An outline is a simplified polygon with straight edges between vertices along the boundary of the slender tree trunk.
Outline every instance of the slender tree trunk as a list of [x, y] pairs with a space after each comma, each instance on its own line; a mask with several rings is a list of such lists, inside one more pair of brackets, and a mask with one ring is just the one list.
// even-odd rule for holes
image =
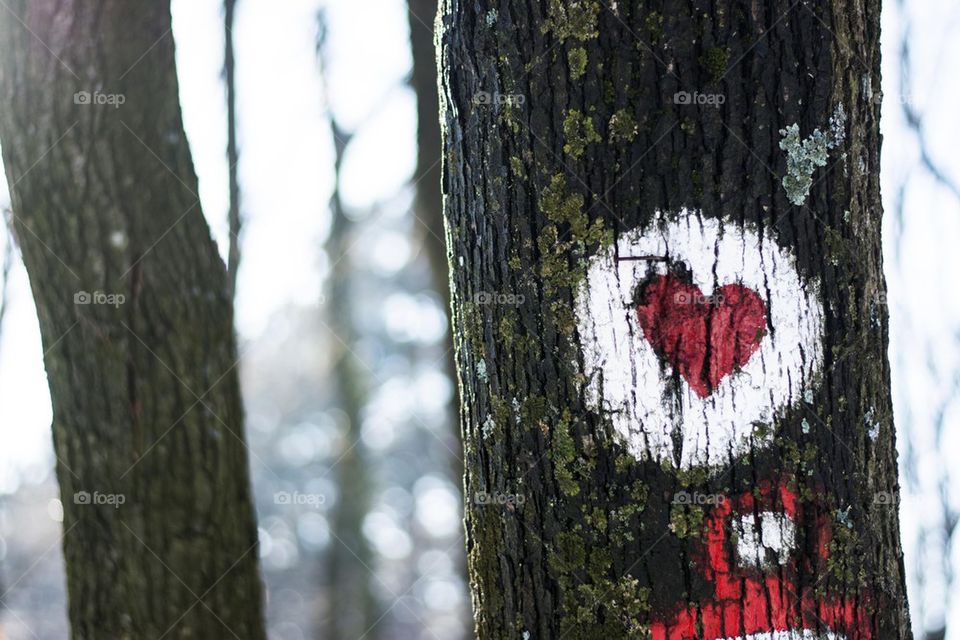
[[240, 235], [242, 227], [242, 221], [240, 209], [240, 192], [238, 176], [239, 153], [237, 140], [236, 93], [236, 68], [233, 31], [235, 19], [236, 0], [224, 0], [224, 66], [223, 70], [226, 93], [227, 121], [227, 148], [229, 204], [228, 209], [228, 225], [229, 235], [227, 268], [228, 286], [231, 299], [235, 298], [240, 259]]
[[440, 38], [445, 210], [450, 237], [455, 341], [463, 395], [469, 567], [478, 635], [482, 638], [648, 638], [659, 640], [787, 638], [910, 639], [896, 505], [897, 472], [887, 356], [887, 319], [880, 247], [879, 146], [879, 1], [830, 0], [818, 3], [645, 0], [638, 3], [571, 0], [478, 2], [443, 0]]
[[13, 223], [37, 305], [53, 405], [53, 434], [64, 514], [63, 539], [71, 626], [74, 638], [263, 638], [262, 591], [257, 564], [257, 534], [250, 492], [237, 367], [238, 362], [226, 272], [200, 209], [195, 175], [180, 116], [169, 2], [133, 3], [123, 0], [48, 2], [12, 0], [0, 12], [0, 39], [2, 43], [0, 137], [15, 216]]
[[332, 221], [329, 244], [333, 264], [329, 304], [331, 328], [341, 346], [334, 369], [338, 387], [338, 397], [345, 424], [342, 442], [343, 449], [334, 462], [334, 473], [339, 494], [331, 516], [331, 529], [334, 539], [330, 549], [327, 571], [330, 604], [321, 637], [325, 640], [351, 640], [362, 637], [368, 640], [377, 640], [382, 634], [378, 624], [382, 616], [371, 587], [373, 555], [361, 528], [370, 505], [371, 479], [366, 446], [361, 439], [363, 411], [367, 394], [367, 382], [350, 345], [355, 345], [357, 341], [354, 329], [353, 268], [348, 253], [354, 241], [351, 222], [346, 214], [341, 197], [340, 186], [343, 157], [352, 136], [340, 128], [330, 112], [331, 132], [334, 143], [334, 168], [335, 182], [330, 201]]

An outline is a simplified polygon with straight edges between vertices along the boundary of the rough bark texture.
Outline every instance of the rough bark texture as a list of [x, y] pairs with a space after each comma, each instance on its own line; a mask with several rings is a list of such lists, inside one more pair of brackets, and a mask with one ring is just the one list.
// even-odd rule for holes
[[[469, 566], [477, 629], [481, 638], [646, 638], [680, 640], [750, 637], [844, 637], [848, 640], [906, 639], [910, 637], [896, 507], [897, 472], [887, 356], [887, 318], [881, 260], [879, 176], [879, 0], [644, 2], [443, 0], [439, 35], [445, 144], [444, 197], [451, 256], [454, 320], [465, 442]], [[730, 424], [712, 422], [712, 399], [758, 392], [785, 375], [784, 392], [774, 386], [758, 406], [733, 403]], [[695, 277], [702, 264], [726, 302], [705, 300], [694, 312], [671, 307], [670, 299], [711, 294]], [[624, 275], [637, 278], [626, 305], [597, 315], [592, 300], [623, 284]], [[785, 298], [790, 312], [817, 327], [790, 348]], [[625, 323], [629, 342], [603, 345], [598, 337], [605, 321]], [[703, 417], [706, 440], [686, 449], [687, 424]], [[782, 274], [797, 278], [796, 298], [775, 293]], [[660, 360], [645, 371], [636, 350], [642, 348]], [[751, 335], [723, 330], [750, 326], [758, 320], [767, 327]], [[615, 390], [635, 392], [618, 405], [610, 399]], [[750, 357], [763, 357], [762, 367], [749, 377]], [[631, 247], [653, 247], [651, 254], [625, 254]], [[737, 420], [758, 407], [763, 418]], [[647, 393], [652, 376], [662, 395]], [[728, 277], [731, 261], [745, 266]], [[673, 426], [658, 433], [660, 417]]]
[[64, 514], [63, 537], [71, 625], [74, 638], [263, 638], [261, 588], [257, 565], [257, 534], [250, 492], [232, 313], [225, 268], [200, 209], [195, 175], [181, 120], [168, 2], [14, 1], [0, 10], [0, 95], [0, 140], [15, 214], [14, 225], [37, 305], [53, 405], [53, 434]]

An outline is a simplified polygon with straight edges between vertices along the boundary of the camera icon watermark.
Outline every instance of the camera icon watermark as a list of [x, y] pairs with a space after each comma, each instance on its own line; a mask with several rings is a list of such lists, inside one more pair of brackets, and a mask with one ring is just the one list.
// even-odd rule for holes
[[97, 91], [93, 92], [83, 91], [77, 91], [72, 98], [75, 105], [111, 106], [118, 110], [126, 101], [125, 94], [118, 94], [104, 93]]
[[322, 494], [279, 491], [274, 494], [274, 503], [278, 505], [291, 506], [307, 506], [313, 508], [318, 508], [326, 502], [326, 496]]
[[673, 103], [677, 105], [691, 105], [719, 107], [725, 103], [726, 99], [725, 94], [715, 93], [707, 93], [680, 91], [674, 94], [673, 99]]
[[720, 305], [724, 303], [724, 298], [722, 294], [718, 294], [711, 296], [707, 296], [700, 293], [695, 293], [680, 291], [673, 295], [675, 304], [682, 305], [690, 304], [705, 305]]
[[522, 94], [507, 94], [493, 93], [485, 91], [481, 91], [474, 94], [472, 101], [475, 105], [483, 106], [488, 105], [502, 105], [519, 106], [525, 103], [526, 96]]
[[523, 494], [517, 494], [498, 492], [489, 493], [485, 492], [476, 492], [474, 495], [474, 504], [479, 505], [490, 505], [503, 506], [512, 505], [519, 506], [524, 504], [526, 499]]
[[519, 306], [523, 304], [525, 300], [525, 296], [521, 294], [507, 293], [501, 293], [481, 291], [477, 293], [472, 297], [475, 304], [482, 305], [500, 305]]
[[73, 500], [74, 504], [78, 505], [103, 506], [111, 506], [116, 509], [125, 504], [126, 498], [124, 494], [102, 493], [98, 491], [90, 492], [82, 490], [74, 493]]
[[878, 492], [874, 494], [873, 503], [878, 505], [891, 506], [895, 506], [899, 504], [899, 494], [895, 492]]
[[105, 305], [112, 306], [116, 308], [124, 304], [126, 299], [124, 295], [119, 293], [107, 293], [99, 291], [91, 292], [79, 291], [74, 293], [74, 305]]
[[672, 503], [676, 505], [707, 506], [720, 505], [726, 502], [727, 498], [724, 494], [708, 494], [706, 493], [681, 491], [674, 494]]

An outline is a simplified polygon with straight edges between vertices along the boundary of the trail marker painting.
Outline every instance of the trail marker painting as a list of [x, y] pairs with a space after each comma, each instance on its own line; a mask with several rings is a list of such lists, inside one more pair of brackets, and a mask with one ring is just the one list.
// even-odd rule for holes
[[766, 312], [764, 302], [755, 290], [735, 284], [724, 284], [713, 296], [705, 297], [698, 286], [687, 283], [675, 275], [656, 276], [644, 288], [636, 310], [644, 335], [659, 356], [666, 359], [700, 397], [708, 397], [725, 377], [744, 366], [759, 347], [766, 332]]
[[[590, 410], [607, 415], [635, 457], [668, 460], [683, 468], [699, 465], [722, 465], [772, 436], [774, 419], [783, 409], [799, 401], [814, 380], [822, 364], [823, 312], [815, 282], [803, 279], [789, 250], [778, 245], [769, 232], [704, 216], [698, 211], [681, 210], [677, 215], [658, 213], [647, 227], [622, 233], [613, 246], [591, 258], [586, 278], [577, 293], [576, 310], [587, 379], [586, 400]], [[755, 435], [758, 423], [767, 427], [762, 438]]]
[[[713, 587], [713, 596], [699, 603], [683, 603], [679, 608], [651, 626], [651, 640], [873, 640], [867, 609], [871, 599], [866, 593], [839, 596], [821, 593], [819, 582], [813, 576], [825, 575], [833, 526], [829, 510], [822, 505], [803, 503], [795, 492], [782, 482], [764, 481], [753, 491], [743, 493], [716, 506], [709, 515], [703, 547], [695, 560], [696, 568]], [[814, 522], [813, 539], [802, 544], [796, 537], [800, 521]]]

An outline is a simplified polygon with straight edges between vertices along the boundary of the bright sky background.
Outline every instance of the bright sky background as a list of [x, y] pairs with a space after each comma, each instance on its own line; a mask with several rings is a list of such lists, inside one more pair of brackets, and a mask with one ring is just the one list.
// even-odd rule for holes
[[[955, 510], [960, 502], [960, 479], [955, 460], [960, 447], [960, 403], [956, 388], [960, 374], [960, 296], [954, 284], [960, 269], [960, 209], [957, 199], [918, 168], [920, 148], [914, 135], [906, 128], [900, 101], [908, 101], [921, 116], [926, 148], [934, 163], [956, 184], [960, 182], [960, 160], [955, 154], [960, 136], [960, 122], [955, 115], [960, 98], [960, 76], [955, 72], [960, 58], [960, 6], [953, 0], [913, 0], [902, 14], [898, 2], [887, 0], [882, 18], [884, 93], [882, 130], [884, 134], [881, 179], [885, 207], [884, 248], [891, 318], [891, 357], [895, 410], [899, 433], [898, 446], [902, 454], [908, 435], [916, 451], [919, 494], [903, 491], [900, 514], [909, 580], [920, 574], [927, 583], [927, 596], [923, 602], [912, 591], [911, 606], [915, 627], [923, 617], [932, 629], [944, 617], [942, 567], [945, 560], [936, 545], [923, 554], [917, 548], [918, 527], [922, 526], [935, 533], [941, 528], [938, 496], [940, 473], [948, 476], [946, 489]], [[946, 440], [938, 446], [930, 436], [930, 425], [945, 400], [953, 407], [946, 414]], [[911, 57], [909, 86], [900, 91], [900, 39], [906, 28]], [[895, 240], [899, 228], [892, 215], [899, 186], [906, 181], [905, 212], [899, 247]], [[960, 607], [953, 606], [947, 640], [960, 639]], [[960, 564], [960, 546], [948, 551], [954, 571]], [[951, 601], [955, 603], [960, 595], [955, 586]], [[911, 433], [903, 433], [912, 424]]]
[[[242, 338], [253, 339], [266, 329], [269, 318], [289, 305], [316, 305], [327, 265], [321, 248], [328, 222], [325, 213], [331, 182], [329, 130], [322, 116], [324, 97], [315, 50], [317, 0], [240, 0], [236, 28], [243, 207], [246, 219], [236, 321]], [[911, 4], [913, 83], [904, 97], [898, 88], [898, 37], [904, 25], [892, 0], [886, 1], [884, 17], [884, 148], [882, 178], [887, 215], [885, 248], [891, 306], [895, 397], [898, 419], [909, 412], [916, 421], [930, 420], [937, 398], [949, 393], [960, 366], [957, 330], [960, 319], [960, 295], [951, 287], [960, 268], [960, 207], [944, 190], [917, 171], [907, 192], [907, 216], [899, 256], [892, 240], [891, 206], [896, 187], [916, 164], [918, 147], [904, 128], [898, 100], [907, 99], [922, 112], [930, 154], [956, 181], [960, 181], [960, 161], [954, 154], [960, 134], [955, 106], [960, 102], [960, 37], [960, 10], [954, 0], [917, 0]], [[347, 203], [361, 208], [397, 192], [414, 171], [414, 96], [399, 82], [409, 70], [405, 3], [401, 0], [333, 1], [328, 12], [332, 72], [329, 79], [335, 113], [345, 126], [365, 125], [349, 151], [343, 190]], [[9, 285], [9, 304], [0, 342], [0, 495], [45, 478], [52, 468], [51, 414], [34, 306], [22, 266], [16, 263]], [[174, 0], [174, 22], [184, 117], [198, 173], [203, 209], [224, 249], [227, 175], [224, 95], [221, 80], [222, 48], [221, 0]], [[916, 526], [933, 512], [922, 498], [905, 500], [902, 507], [909, 571]], [[921, 481], [946, 463], [935, 449], [921, 458]], [[955, 428], [947, 450], [960, 452], [960, 416], [956, 407], [948, 418]], [[951, 640], [960, 639], [960, 607], [956, 610]], [[924, 375], [931, 357], [936, 373]], [[920, 438], [919, 449], [932, 448]]]

